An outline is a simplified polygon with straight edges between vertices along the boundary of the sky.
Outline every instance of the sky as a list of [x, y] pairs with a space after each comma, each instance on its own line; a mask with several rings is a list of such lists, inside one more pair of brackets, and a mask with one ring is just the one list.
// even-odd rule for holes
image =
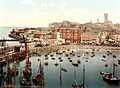
[[0, 26], [12, 26], [19, 27], [23, 26], [30, 27], [44, 27], [49, 25], [49, 23], [56, 22], [62, 22], [63, 20], [67, 20], [71, 22], [85, 23], [88, 22], [93, 21], [91, 22], [96, 22], [98, 18], [102, 23], [104, 20], [104, 13], [108, 13], [109, 15], [109, 20], [113, 22], [114, 23], [120, 23], [120, 14], [119, 10], [120, 6], [120, 0], [0, 0]]

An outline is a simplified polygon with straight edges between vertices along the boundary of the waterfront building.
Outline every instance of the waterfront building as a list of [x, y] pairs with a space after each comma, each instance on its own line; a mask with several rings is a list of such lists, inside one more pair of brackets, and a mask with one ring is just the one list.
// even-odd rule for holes
[[80, 43], [81, 39], [81, 30], [78, 28], [59, 28], [60, 36], [60, 38], [65, 39], [65, 41], [69, 41], [71, 43]]
[[60, 36], [60, 32], [52, 32], [49, 38], [46, 38], [41, 40], [42, 44], [46, 44], [55, 45], [59, 45], [65, 43], [65, 39], [62, 39]]
[[[106, 41], [110, 42], [114, 40], [115, 40], [114, 34], [115, 36], [115, 31], [119, 31], [120, 27], [120, 24], [114, 24], [110, 21], [109, 21], [108, 17], [108, 13], [105, 13], [104, 16], [104, 21], [103, 23], [99, 22], [99, 19], [97, 19], [97, 23], [92, 23], [92, 21], [82, 24], [75, 22], [64, 21], [62, 22], [54, 22], [49, 24], [49, 27], [33, 28], [27, 28], [16, 30], [14, 31], [17, 31], [12, 33], [12, 37], [16, 39], [20, 39], [18, 38], [23, 35], [29, 35], [27, 36], [30, 41], [40, 42], [41, 41], [46, 40], [45, 42], [49, 40], [55, 41], [56, 39], [63, 42], [66, 41], [64, 42], [75, 43], [83, 43], [81, 42], [95, 43], [100, 44], [106, 42]], [[51, 44], [53, 43], [54, 44], [52, 41]]]
[[120, 43], [120, 32], [119, 32], [115, 34], [115, 41], [116, 43]]
[[97, 34], [87, 33], [89, 32], [84, 32], [82, 33], [81, 34], [81, 43], [84, 44], [96, 44], [98, 35]]

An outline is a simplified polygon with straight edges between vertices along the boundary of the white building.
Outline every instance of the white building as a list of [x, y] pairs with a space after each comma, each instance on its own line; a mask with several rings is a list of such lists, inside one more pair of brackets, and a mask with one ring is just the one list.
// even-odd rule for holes
[[60, 38], [60, 34], [61, 33], [57, 32], [57, 38], [55, 39], [41, 39], [41, 43], [44, 44], [57, 45], [59, 45], [65, 43], [65, 39]]

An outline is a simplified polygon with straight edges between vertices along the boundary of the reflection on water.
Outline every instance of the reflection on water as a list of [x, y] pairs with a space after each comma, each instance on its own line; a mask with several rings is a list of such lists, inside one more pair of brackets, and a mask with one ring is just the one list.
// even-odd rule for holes
[[[32, 74], [34, 75], [38, 73], [39, 62], [38, 58], [39, 59], [43, 62], [42, 63], [46, 61], [48, 62], [48, 65], [44, 65], [44, 71], [45, 83], [44, 88], [60, 88], [60, 66], [59, 64], [61, 63], [62, 67], [68, 70], [66, 71], [68, 72], [63, 72], [62, 70], [62, 80], [63, 88], [72, 88], [73, 81], [74, 77], [74, 68], [76, 71], [76, 78], [77, 82], [82, 83], [83, 63], [85, 66], [85, 83], [87, 87], [88, 88], [119, 88], [119, 86], [117, 85], [110, 84], [102, 80], [102, 78], [99, 72], [101, 71], [106, 72], [112, 72], [112, 67], [113, 59], [115, 63], [118, 63], [118, 59], [120, 58], [119, 51], [109, 51], [112, 53], [108, 55], [108, 52], [106, 51], [97, 51], [97, 50], [94, 52], [92, 50], [88, 50], [82, 49], [83, 50], [77, 49], [73, 49], [75, 50], [66, 51], [65, 53], [61, 54], [56, 54], [56, 52], [53, 52], [48, 55], [48, 60], [43, 59], [45, 58], [44, 55], [38, 56], [32, 56], [31, 55], [30, 60], [32, 63]], [[74, 67], [70, 61], [68, 60], [70, 59], [74, 61], [80, 60], [81, 63], [77, 66], [79, 67]], [[17, 64], [17, 65], [21, 71], [23, 71], [22, 70], [24, 66], [25, 60]], [[120, 65], [118, 65], [116, 69], [116, 73], [115, 74], [119, 79], [120, 77]], [[21, 86], [19, 84], [19, 76], [17, 76], [16, 79], [17, 80], [16, 83], [17, 86]], [[71, 52], [71, 51], [75, 51], [75, 55], [69, 54], [69, 56], [67, 56], [65, 55]], [[64, 60], [60, 62], [60, 58], [59, 58], [60, 56], [62, 60], [63, 59]], [[116, 55], [116, 58], [113, 57], [113, 55]], [[104, 54], [107, 57], [103, 57]], [[12, 67], [12, 64], [10, 64], [10, 67]], [[108, 64], [108, 66], [105, 66], [105, 64]], [[53, 57], [49, 56], [52, 55], [53, 55]], [[54, 65], [57, 63], [58, 65]], [[84, 52], [84, 57], [83, 55]], [[94, 57], [93, 55], [94, 54]], [[53, 59], [54, 58], [56, 59]], [[5, 71], [5, 68], [4, 69]], [[19, 74], [20, 76], [20, 73]]]

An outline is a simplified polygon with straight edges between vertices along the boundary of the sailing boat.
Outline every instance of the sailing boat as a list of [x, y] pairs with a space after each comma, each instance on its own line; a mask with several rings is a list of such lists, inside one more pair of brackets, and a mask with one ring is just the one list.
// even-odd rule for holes
[[16, 77], [18, 75], [19, 71], [17, 67], [16, 66], [16, 61], [14, 61], [13, 68], [11, 70], [13, 78], [14, 77]]
[[26, 56], [25, 66], [23, 70], [24, 77], [28, 80], [26, 81], [30, 81], [30, 78], [32, 74], [31, 63], [29, 59], [28, 52], [29, 48], [28, 50], [29, 46], [28, 48], [26, 40], [25, 38], [25, 44]]
[[30, 79], [32, 74], [31, 63], [29, 59], [28, 52], [29, 48], [28, 50], [29, 47], [27, 45], [26, 39], [23, 35], [25, 46], [26, 55], [25, 66], [23, 70], [23, 77], [20, 76], [20, 81], [21, 87], [25, 87], [29, 88], [30, 85], [31, 87], [31, 79]]
[[115, 67], [117, 66], [113, 61], [113, 73], [109, 73], [101, 72], [100, 73], [102, 76], [103, 80], [109, 83], [115, 83], [115, 84], [119, 83], [120, 79], [119, 80], [116, 76], [115, 78]]
[[3, 68], [1, 64], [0, 65], [0, 86], [2, 86], [3, 76]]
[[12, 70], [11, 68], [11, 74], [13, 78], [14, 76], [14, 88], [16, 88], [16, 76], [18, 75], [19, 71], [17, 67], [16, 66], [16, 61], [14, 61], [13, 66]]
[[[80, 84], [76, 81], [75, 77], [74, 78], [74, 84], [71, 86], [74, 88], [86, 88], [85, 83], [85, 66], [83, 64], [83, 82], [84, 83]], [[74, 76], [75, 76], [75, 69], [74, 71]]]
[[0, 65], [0, 78], [3, 78], [3, 68], [1, 64]]
[[21, 86], [26, 87], [30, 88], [28, 87], [31, 86], [31, 78], [32, 72], [31, 67], [29, 63], [30, 63], [32, 62], [29, 62], [29, 58], [28, 61], [27, 59], [28, 63], [26, 63], [26, 64], [23, 70], [23, 77], [20, 78], [20, 82]]
[[8, 58], [7, 59], [7, 69], [4, 76], [3, 80], [3, 84], [2, 88], [12, 88], [13, 87], [12, 78], [11, 71], [10, 70]]
[[[7, 65], [7, 63], [5, 59], [1, 58], [0, 63], [2, 66], [2, 67]], [[2, 59], [3, 59], [3, 60], [2, 61]]]
[[41, 60], [40, 63], [40, 73], [39, 71], [37, 75], [33, 76], [32, 80], [35, 85], [38, 86], [43, 87], [44, 85], [44, 77], [43, 66], [41, 64]]
[[30, 78], [32, 74], [31, 63], [27, 57], [26, 61], [25, 66], [23, 70], [24, 77], [26, 77], [27, 81], [30, 81]]
[[21, 73], [22, 69], [21, 67], [20, 74], [20, 83], [21, 87], [23, 87], [27, 86], [27, 81], [25, 77], [23, 76], [22, 78], [22, 71]]

